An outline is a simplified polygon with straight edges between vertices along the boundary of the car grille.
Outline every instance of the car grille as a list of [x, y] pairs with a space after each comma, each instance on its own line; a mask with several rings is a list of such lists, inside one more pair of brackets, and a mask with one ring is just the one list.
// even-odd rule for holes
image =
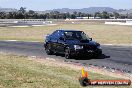
[[84, 49], [87, 50], [96, 50], [96, 46], [92, 45], [84, 45]]

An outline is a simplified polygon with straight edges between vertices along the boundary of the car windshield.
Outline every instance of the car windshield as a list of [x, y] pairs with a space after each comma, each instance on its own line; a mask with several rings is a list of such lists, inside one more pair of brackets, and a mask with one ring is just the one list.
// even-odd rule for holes
[[89, 38], [84, 32], [78, 31], [80, 32], [65, 32], [65, 35], [66, 39], [74, 39], [85, 40], [89, 40]]

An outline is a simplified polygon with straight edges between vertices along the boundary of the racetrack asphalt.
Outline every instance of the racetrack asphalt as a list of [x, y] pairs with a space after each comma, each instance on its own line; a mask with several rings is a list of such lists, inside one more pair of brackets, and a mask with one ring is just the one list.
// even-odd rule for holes
[[46, 55], [45, 51], [44, 50], [43, 43], [39, 42], [29, 42], [13, 41], [0, 41], [0, 52], [9, 53], [20, 55], [35, 56], [37, 56], [47, 58], [51, 58], [58, 59], [62, 60], [69, 61], [77, 63], [92, 65], [114, 69], [121, 70], [125, 72], [132, 73], [132, 46], [122, 46], [102, 45], [103, 53], [103, 55], [99, 58], [84, 58], [74, 59], [70, 59], [66, 60], [63, 56], [59, 55], [55, 56], [57, 55]]

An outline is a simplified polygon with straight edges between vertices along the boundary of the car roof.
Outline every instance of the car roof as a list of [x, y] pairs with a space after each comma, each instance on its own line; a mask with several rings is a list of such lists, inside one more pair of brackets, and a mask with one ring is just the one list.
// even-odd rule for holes
[[56, 31], [65, 32], [81, 32], [83, 31], [73, 30], [68, 30], [64, 29], [66, 30], [60, 29]]

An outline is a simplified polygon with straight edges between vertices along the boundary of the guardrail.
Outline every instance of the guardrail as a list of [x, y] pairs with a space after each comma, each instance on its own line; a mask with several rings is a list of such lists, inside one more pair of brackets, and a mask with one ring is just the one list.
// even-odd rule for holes
[[105, 24], [114, 25], [132, 25], [132, 21], [128, 22], [128, 21], [124, 22], [105, 22]]
[[79, 20], [84, 21], [82, 20], [86, 21], [84, 20], [93, 21], [91, 20], [95, 21], [97, 20], [98, 21], [132, 21], [132, 19], [67, 19], [64, 21], [74, 21]]
[[52, 21], [45, 21], [45, 19], [0, 19], [0, 23], [4, 23], [2, 24], [9, 23], [27, 23], [31, 24], [29, 23], [34, 24], [48, 24], [46, 23], [51, 24], [52, 24]]

